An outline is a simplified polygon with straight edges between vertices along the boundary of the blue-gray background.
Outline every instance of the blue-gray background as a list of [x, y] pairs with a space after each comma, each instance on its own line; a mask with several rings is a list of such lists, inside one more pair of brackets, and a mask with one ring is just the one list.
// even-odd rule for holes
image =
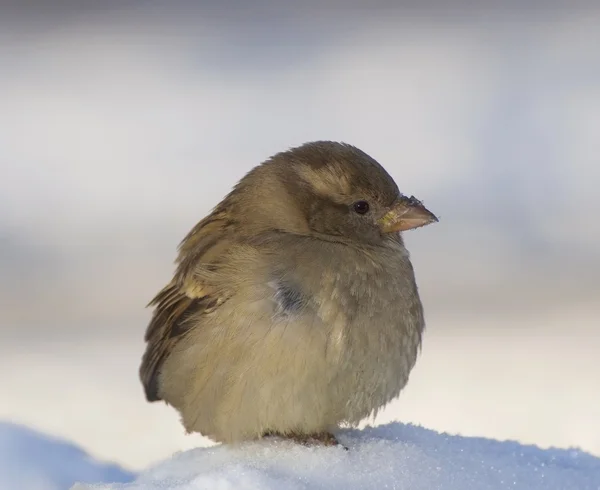
[[148, 313], [143, 306], [170, 277], [177, 242], [247, 170], [275, 152], [313, 139], [336, 139], [355, 144], [374, 156], [390, 171], [404, 192], [418, 196], [442, 218], [439, 224], [406, 234], [426, 307], [428, 326], [422, 355], [405, 393], [376, 420], [397, 419], [455, 433], [514, 439], [541, 445], [579, 446], [600, 455], [600, 6], [591, 2], [527, 2], [393, 1], [217, 2], [40, 2], [0, 2], [0, 385], [0, 416], [71, 438], [98, 456], [138, 468], [180, 449], [207, 443], [200, 436], [185, 436], [172, 408], [146, 404], [136, 375]]

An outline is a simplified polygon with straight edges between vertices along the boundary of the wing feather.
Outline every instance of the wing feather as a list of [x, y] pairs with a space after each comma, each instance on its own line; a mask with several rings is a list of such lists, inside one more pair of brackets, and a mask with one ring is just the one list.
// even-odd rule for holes
[[143, 356], [139, 372], [147, 400], [152, 401], [161, 400], [159, 378], [163, 363], [175, 346], [191, 329], [199, 327], [202, 323], [202, 315], [209, 314], [221, 305], [231, 295], [231, 290], [220, 281], [214, 281], [219, 262], [227, 253], [232, 244], [230, 237], [231, 222], [223, 218], [224, 210], [217, 210], [195, 226], [181, 244], [177, 270], [172, 281], [153, 298], [147, 306], [154, 307], [153, 315], [145, 332], [146, 350]]

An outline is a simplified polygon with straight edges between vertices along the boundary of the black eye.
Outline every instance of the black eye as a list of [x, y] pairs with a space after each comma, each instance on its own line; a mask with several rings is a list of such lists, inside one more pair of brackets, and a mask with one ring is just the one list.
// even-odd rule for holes
[[353, 204], [353, 208], [356, 213], [361, 214], [366, 214], [369, 210], [369, 206], [368, 202], [364, 201], [358, 201]]

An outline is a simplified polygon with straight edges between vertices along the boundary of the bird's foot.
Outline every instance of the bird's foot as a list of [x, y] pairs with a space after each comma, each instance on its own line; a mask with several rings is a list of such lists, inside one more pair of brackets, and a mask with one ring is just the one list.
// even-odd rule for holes
[[326, 431], [321, 432], [307, 434], [294, 432], [284, 434], [269, 432], [265, 433], [264, 437], [279, 437], [290, 440], [308, 447], [321, 445], [326, 446], [341, 446], [345, 449], [348, 449], [340, 443], [334, 435]]

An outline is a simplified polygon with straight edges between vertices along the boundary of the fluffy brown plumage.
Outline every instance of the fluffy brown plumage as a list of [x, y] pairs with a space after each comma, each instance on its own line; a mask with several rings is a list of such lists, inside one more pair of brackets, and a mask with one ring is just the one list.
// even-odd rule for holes
[[149, 303], [156, 308], [145, 335], [147, 346], [139, 372], [148, 401], [164, 400], [180, 412], [185, 429], [228, 443], [276, 434], [302, 441], [336, 442], [331, 433], [341, 424], [356, 424], [398, 396], [415, 364], [425, 323], [413, 271], [400, 232], [438, 221], [417, 199], [402, 196], [392, 178], [374, 159], [351, 145], [324, 141], [309, 143], [276, 155], [250, 171], [206, 218], [199, 222], [181, 242], [174, 279]]

